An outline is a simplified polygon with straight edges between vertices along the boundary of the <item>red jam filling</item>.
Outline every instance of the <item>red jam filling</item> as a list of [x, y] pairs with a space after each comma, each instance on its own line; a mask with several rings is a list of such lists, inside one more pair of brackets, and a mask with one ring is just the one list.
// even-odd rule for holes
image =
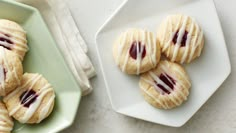
[[[140, 53], [141, 55], [142, 60], [144, 58], [146, 54], [146, 49], [144, 44], [143, 46], [139, 40], [139, 42], [135, 41], [134, 41], [131, 46], [130, 50], [129, 51], [130, 56], [134, 59], [136, 60], [137, 58], [137, 53]], [[143, 47], [143, 51], [141, 51], [141, 47]], [[138, 51], [137, 46], [138, 44], [139, 49]]]
[[[14, 43], [9, 39], [5, 37], [0, 37], [0, 46], [1, 46], [9, 50], [11, 50], [11, 48], [10, 47], [3, 44], [1, 43], [5, 43], [12, 44]], [[5, 36], [10, 37], [8, 34], [4, 34]], [[1, 34], [3, 34], [2, 32]]]
[[23, 106], [28, 108], [33, 102], [35, 102], [38, 96], [34, 90], [28, 90], [26, 91], [25, 91], [21, 94], [20, 99], [21, 103]]
[[[188, 36], [188, 32], [185, 30], [183, 37], [181, 39], [181, 47], [182, 47], [186, 46], [187, 36]], [[177, 41], [179, 34], [179, 30], [177, 31], [176, 32], [172, 40], [172, 41], [174, 44], [174, 46], [177, 42]]]
[[[167, 86], [173, 90], [174, 90], [174, 85], [175, 87], [176, 82], [172, 77], [167, 74], [163, 73], [165, 74], [161, 74], [159, 77], [161, 81], [162, 80]], [[171, 92], [161, 84], [159, 84], [155, 81], [154, 81], [159, 88], [164, 92], [168, 94], [172, 93]]]

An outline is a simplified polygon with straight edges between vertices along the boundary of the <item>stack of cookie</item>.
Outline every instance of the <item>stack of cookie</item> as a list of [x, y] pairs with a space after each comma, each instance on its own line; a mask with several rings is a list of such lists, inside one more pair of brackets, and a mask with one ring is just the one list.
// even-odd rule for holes
[[[153, 33], [145, 30], [139, 29], [129, 29], [121, 34], [115, 41], [113, 48], [113, 55], [116, 63], [120, 69], [124, 72], [128, 74], [134, 74], [141, 75], [139, 83], [140, 88], [143, 95], [146, 101], [155, 107], [160, 108], [166, 109], [170, 109], [180, 105], [187, 99], [191, 85], [191, 83], [187, 73], [181, 64], [185, 63], [189, 63], [201, 55], [201, 52], [204, 45], [204, 41], [203, 32], [195, 20], [189, 16], [178, 14], [168, 16], [164, 21], [163, 21], [158, 29], [157, 38], [154, 37]], [[161, 52], [167, 58], [165, 59], [161, 59]]]
[[23, 74], [23, 69], [22, 62], [24, 58], [25, 54], [28, 50], [27, 42], [26, 37], [26, 33], [21, 26], [16, 23], [15, 22], [3, 19], [0, 19], [0, 96], [3, 96], [3, 104], [0, 100], [0, 132], [11, 132], [14, 124], [10, 116], [12, 116], [17, 120], [22, 123], [39, 123], [49, 115], [52, 111], [54, 105], [54, 101], [55, 95], [53, 89], [46, 79], [39, 74], [35, 73], [27, 73]]

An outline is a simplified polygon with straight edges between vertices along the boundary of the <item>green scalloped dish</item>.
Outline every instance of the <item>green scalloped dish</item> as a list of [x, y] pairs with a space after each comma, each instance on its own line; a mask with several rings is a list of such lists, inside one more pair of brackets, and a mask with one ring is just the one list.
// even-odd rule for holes
[[13, 132], [22, 133], [43, 133], [56, 132], [60, 131], [64, 129], [72, 124], [76, 115], [81, 96], [81, 91], [72, 73], [66, 64], [64, 59], [50, 33], [38, 10], [32, 7], [12, 1], [6, 0], [0, 0], [0, 19], [8, 19], [16, 22], [20, 24], [27, 32], [27, 37], [29, 49], [30, 49], [26, 55], [23, 64], [24, 68], [24, 72], [28, 72], [39, 73], [43, 75], [52, 85], [56, 93], [56, 98], [55, 105], [53, 111], [49, 117], [44, 120], [39, 124], [30, 125], [28, 124], [21, 124], [15, 121], [15, 124]]

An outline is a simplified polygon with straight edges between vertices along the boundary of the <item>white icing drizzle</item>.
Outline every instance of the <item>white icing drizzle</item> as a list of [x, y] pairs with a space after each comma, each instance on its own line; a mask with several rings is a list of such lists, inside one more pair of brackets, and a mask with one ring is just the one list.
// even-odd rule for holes
[[[13, 42], [14, 44], [11, 44], [5, 41], [0, 41], [0, 44], [8, 48], [13, 48], [11, 47], [15, 46], [13, 47], [20, 51], [27, 51], [28, 48], [26, 44], [22, 42], [17, 40], [17, 39], [13, 37], [9, 37], [0, 32], [0, 37], [3, 38], [4, 38]], [[15, 44], [19, 44], [17, 45], [13, 45]]]
[[39, 80], [40, 77], [41, 79], [41, 75], [35, 74], [33, 77], [24, 84], [21, 86], [17, 88], [12, 92], [6, 96], [4, 97], [3, 101], [5, 102], [9, 100], [10, 98], [14, 97], [17, 93], [22, 92], [26, 89], [25, 87], [30, 83], [32, 83], [30, 87], [28, 88], [32, 88], [35, 84], [37, 80]]
[[7, 58], [6, 57], [5, 49], [3, 48], [1, 48], [2, 50], [3, 55], [4, 53], [3, 58], [3, 59], [5, 63], [6, 69], [7, 67], [7, 72], [10, 72], [11, 75], [15, 75], [14, 76], [16, 80], [18, 85], [20, 85], [20, 80], [17, 74], [15, 67], [14, 66], [12, 72], [10, 69], [10, 65], [13, 65], [9, 63]]
[[[203, 31], [201, 31], [199, 32], [200, 29], [199, 26], [196, 26], [197, 30], [196, 31], [196, 35], [198, 32], [198, 35], [196, 36], [194, 41], [197, 42], [193, 44], [195, 44], [192, 48], [190, 52], [190, 56], [189, 57], [188, 62], [190, 62], [195, 52], [197, 47], [200, 45], [200, 41], [202, 41], [203, 35]], [[198, 56], [200, 56], [201, 52], [201, 50], [199, 50]]]
[[[143, 80], [153, 86], [158, 92], [162, 94], [160, 97], [164, 96], [163, 98], [167, 97], [176, 105], [180, 105], [181, 103], [181, 101], [177, 95], [177, 93], [172, 93], [165, 95], [165, 92], [163, 91], [158, 87], [157, 86], [155, 83], [151, 83], [154, 82], [143, 78]], [[147, 95], [148, 95], [161, 105], [164, 109], [166, 109], [170, 108], [167, 103], [166, 100], [161, 101], [158, 99], [153, 95], [146, 90], [147, 89], [142, 88], [142, 90], [144, 90]], [[182, 98], [183, 97], [185, 101], [187, 98], [180, 89], [176, 88], [176, 91], [178, 91]], [[166, 85], [166, 83], [164, 87], [168, 86]]]
[[159, 93], [164, 94], [166, 93], [156, 85], [153, 81], [145, 79], [146, 78], [140, 78], [143, 80], [147, 83], [153, 86]]
[[192, 34], [194, 27], [194, 23], [192, 23], [191, 26], [190, 30], [187, 36], [186, 44], [184, 53], [181, 60], [181, 63], [184, 63], [186, 61], [189, 50], [190, 45], [189, 47], [190, 43], [190, 42], [192, 38]]
[[[172, 93], [173, 97], [174, 98], [171, 97], [169, 97], [173, 99], [171, 100], [174, 101], [175, 105], [180, 105], [181, 103], [181, 101], [178, 97], [177, 93]], [[182, 95], [184, 93], [179, 93]], [[177, 89], [177, 91], [178, 91], [178, 90]], [[181, 95], [181, 97], [182, 97], [182, 96]]]
[[[145, 30], [142, 30], [141, 33], [141, 39], [138, 30], [136, 37], [134, 37], [134, 33], [132, 32], [130, 32], [129, 38], [127, 38], [129, 30], [124, 33], [123, 34], [121, 38], [119, 43], [120, 43], [118, 47], [118, 53], [116, 59], [116, 64], [118, 65], [120, 62], [120, 58], [127, 42], [130, 43], [131, 43], [134, 41], [136, 41], [136, 50], [137, 54], [136, 63], [137, 69], [136, 74], [138, 75], [140, 72], [140, 70], [142, 62], [142, 55], [144, 51], [145, 46], [146, 46], [147, 54], [150, 54], [150, 57], [149, 57], [153, 65], [157, 64], [156, 57], [156, 47], [155, 38], [152, 38], [152, 41], [151, 38], [151, 33]], [[125, 71], [130, 55], [129, 56], [129, 51], [132, 46], [133, 45], [129, 46], [127, 51], [126, 52], [123, 65], [121, 67], [123, 72], [124, 71]], [[139, 41], [141, 41], [141, 48], [139, 45]], [[155, 51], [153, 52], [151, 52], [152, 49]], [[152, 44], [154, 44], [153, 49], [152, 46]]]
[[[51, 91], [53, 91], [51, 87], [50, 89], [49, 87], [43, 90], [42, 88], [42, 92], [40, 89], [39, 95], [34, 103], [31, 104], [25, 113], [23, 117], [20, 118], [20, 120], [22, 123], [26, 123], [33, 115], [36, 111], [40, 105], [45, 95]], [[27, 101], [27, 102], [31, 100], [33, 98], [29, 98]], [[49, 104], [48, 106], [50, 106]]]
[[[123, 65], [122, 70], [124, 72], [126, 68], [127, 62], [128, 64], [129, 54], [129, 50], [131, 47], [133, 45], [129, 45], [131, 46], [129, 47], [125, 56], [125, 61]], [[135, 33], [131, 32], [130, 39], [131, 41], [129, 42], [130, 44], [132, 40], [134, 40], [134, 34]], [[125, 42], [126, 44], [126, 41]], [[124, 43], [124, 45], [125, 45], [125, 44]], [[123, 49], [122, 50], [123, 52]]]
[[0, 65], [0, 83], [3, 90], [6, 88], [4, 88], [5, 86], [4, 78], [5, 79], [4, 69], [2, 65]]
[[[136, 74], [138, 75], [140, 72], [140, 68], [142, 59], [142, 55], [144, 50], [145, 45], [142, 45], [142, 43], [145, 43], [145, 37], [146, 39], [145, 34], [146, 31], [144, 30], [141, 32], [143, 33], [141, 41], [141, 45], [140, 46], [138, 41], [137, 40], [136, 45], [137, 49], [136, 47], [137, 51], [136, 49], [137, 54], [135, 55], [137, 55], [136, 62], [137, 66], [137, 70]], [[139, 35], [138, 33], [138, 37], [139, 39]]]
[[[165, 36], [168, 29], [168, 26], [170, 22], [171, 24], [171, 19], [169, 22], [169, 15], [166, 19], [163, 27], [164, 27], [163, 35], [165, 35], [160, 39], [162, 39], [160, 43], [163, 44], [164, 44], [164, 43], [166, 36]], [[168, 46], [168, 44], [171, 42], [168, 42], [166, 46], [165, 44], [162, 49], [164, 52]], [[171, 25], [170, 29], [172, 30], [172, 24], [169, 25]], [[172, 31], [170, 32], [172, 33]], [[173, 38], [172, 36], [171, 38]], [[174, 34], [172, 34], [172, 35], [173, 35]]]
[[[2, 58], [4, 65], [6, 68], [5, 68], [10, 75], [14, 76], [19, 86], [20, 82], [20, 80], [16, 72], [16, 70], [14, 66], [12, 71], [10, 68], [12, 68], [9, 66], [13, 64], [9, 64], [8, 59], [6, 57], [5, 48], [1, 47], [0, 48], [0, 58]], [[0, 83], [2, 90], [4, 96], [6, 92], [5, 91], [5, 82], [4, 84], [5, 77], [4, 72], [4, 68], [5, 67], [1, 66], [1, 71], [0, 69], [1, 73], [0, 71], [1, 77], [1, 82], [0, 80], [1, 85]]]
[[180, 47], [181, 46], [181, 42], [183, 38], [185, 31], [187, 23], [188, 17], [189, 16], [185, 16], [183, 22], [183, 23], [179, 31], [178, 32], [177, 42], [176, 43], [174, 48], [173, 55], [171, 59], [171, 61], [175, 61], [177, 55]]
[[122, 69], [123, 73], [125, 70], [128, 62], [129, 56], [129, 52], [128, 50], [126, 56], [125, 54], [125, 59]]
[[163, 97], [162, 101], [163, 99], [162, 103], [163, 102], [166, 109], [170, 108], [170, 106], [168, 104], [167, 99], [166, 101], [167, 97]]
[[[1, 64], [1, 83], [0, 81], [1, 91], [4, 96], [5, 94], [5, 82], [4, 79], [5, 81], [4, 67], [2, 65], [4, 64]], [[6, 58], [5, 57], [5, 55], [4, 48], [0, 48], [0, 58]], [[3, 60], [4, 63], [4, 59]]]
[[[53, 90], [50, 84], [48, 84], [50, 83], [46, 84], [37, 92], [35, 93], [39, 96], [35, 99], [37, 100], [31, 104], [22, 117], [19, 118], [19, 121], [23, 123], [26, 123], [34, 114], [38, 108], [41, 104], [42, 101], [46, 94], [53, 91]], [[37, 82], [39, 80], [43, 77], [42, 76], [37, 74], [25, 83], [25, 84], [18, 88], [10, 94], [5, 98], [3, 99], [7, 101], [8, 100], [12, 97], [13, 97], [17, 94], [23, 92], [25, 89], [26, 91], [26, 85], [32, 83], [30, 87], [28, 88], [32, 89], [33, 87]], [[39, 122], [46, 117], [46, 113], [47, 114], [52, 103], [55, 97], [55, 94], [52, 94], [54, 95], [50, 98], [48, 103], [44, 106], [42, 110], [40, 110], [39, 114], [39, 118], [38, 122]], [[24, 105], [19, 104], [22, 102], [20, 100], [20, 103], [8, 114], [13, 115]], [[29, 97], [28, 97], [24, 103], [26, 104], [27, 103], [35, 97], [33, 96]], [[21, 98], [24, 99], [25, 99], [25, 97], [29, 91]]]
[[[0, 109], [0, 132], [10, 132], [11, 131], [13, 126], [13, 122], [8, 115], [8, 113], [6, 109], [2, 107]], [[2, 105], [0, 105], [0, 106], [4, 106]]]
[[[180, 75], [185, 82], [190, 86], [191, 86], [191, 84], [187, 77], [180, 71], [178, 69], [172, 68], [176, 70], [174, 71], [178, 73], [178, 75]], [[182, 90], [178, 89], [175, 90], [181, 92], [179, 93], [184, 99], [185, 101], [187, 98], [186, 94], [185, 96]], [[168, 72], [167, 68], [163, 65], [160, 66], [160, 67], [162, 71], [167, 72]], [[186, 86], [185, 86], [180, 82], [178, 82], [178, 85], [179, 85], [183, 88], [186, 88]], [[176, 88], [177, 86], [177, 85], [175, 86]], [[168, 63], [167, 65], [169, 65]]]
[[[149, 43], [150, 48], [151, 50], [152, 45], [150, 44], [153, 44], [153, 50], [154, 50], [152, 54], [152, 52], [148, 53], [151, 54], [153, 64], [155, 67], [157, 63], [156, 54], [156, 49], [157, 51], [156, 46], [157, 48], [156, 44], [157, 46], [155, 37], [152, 36], [152, 42], [153, 43]], [[148, 32], [148, 34], [151, 34], [151, 32]], [[151, 36], [149, 36], [148, 39], [151, 38]]]
[[155, 98], [155, 96], [153, 94], [149, 93], [150, 92], [146, 89], [141, 87], [142, 90], [153, 99], [158, 103], [165, 109], [167, 109], [166, 105], [161, 101], [159, 99]]
[[11, 34], [11, 36], [15, 38], [15, 39], [19, 41], [20, 40], [24, 42], [25, 44], [27, 42], [26, 38], [17, 34], [12, 34], [13, 33], [10, 31], [5, 29], [1, 29], [1, 32], [4, 33], [8, 34], [9, 36]]
[[[200, 28], [198, 24], [197, 26], [195, 19], [191, 18], [192, 23], [191, 24], [190, 29], [187, 36], [186, 45], [185, 47], [183, 57], [182, 55], [180, 63], [189, 62], [191, 61], [195, 52], [197, 48], [201, 43], [203, 36], [203, 32]], [[168, 29], [171, 29], [171, 33], [169, 41], [165, 44], [166, 43], [164, 43], [166, 36], [164, 36], [162, 40], [162, 44], [164, 44], [163, 49], [162, 51], [166, 51], [169, 46], [170, 46], [175, 34], [175, 31], [176, 33], [178, 29], [182, 19], [182, 15], [181, 15], [177, 24], [174, 30], [174, 33], [172, 30], [172, 20], [169, 16], [166, 20], [165, 28], [163, 36], [164, 35], [166, 35], [166, 31], [167, 33]], [[188, 16], [184, 16], [183, 22], [179, 30], [176, 45], [175, 43], [173, 54], [171, 58], [171, 61], [175, 61], [179, 51], [181, 44], [181, 42], [185, 33], [186, 25], [187, 27], [187, 22], [189, 18]], [[195, 30], [195, 34], [194, 38], [193, 43], [191, 43], [194, 28], [196, 28]], [[201, 50], [199, 50], [197, 54], [197, 56], [200, 56], [201, 52]], [[168, 57], [170, 53], [170, 49], [168, 49], [167, 54]], [[189, 44], [194, 44], [194, 46], [189, 46], [191, 45]]]
[[[146, 37], [147, 39], [146, 47], [147, 53], [152, 53], [152, 48], [151, 42], [152, 40], [151, 39], [151, 35], [150, 34], [152, 33], [148, 32], [147, 33], [147, 37]], [[153, 63], [157, 60], [155, 60], [155, 56], [153, 56], [153, 53], [150, 57], [149, 55], [149, 58], [151, 61], [154, 67], [155, 66], [157, 66]], [[154, 51], [157, 50], [153, 48]], [[145, 37], [146, 35], [144, 33]], [[154, 53], [156, 52], [153, 52]]]
[[[178, 86], [178, 85], [182, 87], [182, 88], [186, 88], [185, 87], [182, 83], [183, 82], [176, 82], [175, 86], [174, 84], [174, 82], [168, 78], [168, 76], [163, 73], [162, 73], [170, 83], [174, 85], [175, 87], [175, 90], [173, 90], [164, 82], [153, 72], [149, 71], [151, 72], [148, 73], [149, 75], [153, 80], [142, 78], [140, 79], [142, 80], [154, 87], [156, 91], [163, 95], [160, 96], [165, 96], [162, 98], [166, 98], [165, 97], [171, 100], [175, 105], [179, 105], [181, 104], [181, 100], [180, 99], [177, 95], [177, 94], [178, 93], [185, 101], [187, 98], [187, 97], [184, 93], [185, 89], [181, 90]], [[144, 90], [147, 95], [148, 95], [161, 105], [162, 107], [166, 109], [170, 107], [168, 105], [165, 101], [167, 100], [161, 101], [159, 99], [155, 98], [155, 96], [148, 92], [146, 89], [142, 88], [142, 90]], [[168, 66], [169, 68], [169, 64], [160, 64], [160, 71], [164, 72], [168, 72], [167, 69]], [[178, 74], [185, 80], [188, 85], [191, 85], [189, 81], [181, 72], [176, 69], [175, 69]], [[157, 84], [158, 84], [162, 85], [165, 89], [169, 91], [169, 92], [176, 91], [177, 93], [171, 93], [170, 94], [166, 94], [163, 90], [156, 85]], [[154, 80], [157, 83], [154, 83], [154, 82], [152, 81]]]
[[[0, 37], [10, 40], [13, 44], [10, 43], [6, 41], [0, 41], [0, 45], [2, 45], [8, 48], [13, 49], [13, 48], [17, 51], [21, 51], [26, 52], [28, 50], [27, 41], [25, 37], [14, 33], [15, 32], [18, 32], [24, 35], [27, 33], [23, 30], [19, 28], [15, 27], [10, 27], [5, 25], [1, 23], [0, 24]], [[23, 57], [22, 56], [18, 54], [22, 61]], [[6, 34], [10, 35], [8, 36], [4, 35]], [[13, 30], [14, 32], [12, 32]]]
[[12, 30], [17, 32], [21, 32], [26, 34], [26, 31], [23, 30], [19, 28], [13, 28], [5, 25], [1, 23], [0, 24], [0, 28], [2, 29], [3, 28], [8, 30]]
[[149, 74], [156, 82], [156, 83], [161, 85], [165, 88], [170, 92], [172, 92], [172, 89], [164, 82], [154, 73], [150, 71], [149, 70]]
[[[5, 101], [6, 99], [6, 101], [13, 97], [18, 93], [21, 93], [27, 89], [26, 86], [30, 83], [32, 82], [31, 86], [28, 88], [32, 88], [41, 77], [41, 75], [37, 75], [39, 74], [36, 75], [32, 78], [25, 83], [27, 84], [25, 84], [21, 87], [19, 87], [11, 93], [4, 98]], [[21, 104], [19, 104], [19, 105], [14, 108], [14, 109], [9, 112], [10, 117], [11, 116], [17, 112], [21, 107]], [[24, 99], [25, 95], [21, 98]]]
[[[190, 86], [191, 86], [191, 84], [188, 78], [180, 71], [178, 69], [172, 68], [176, 70], [174, 71], [178, 73], [178, 75], [180, 75], [185, 82]], [[165, 67], [160, 67], [163, 69]], [[182, 86], [183, 86], [183, 85], [182, 84]]]
[[[143, 48], [140, 48], [139, 41], [136, 41], [136, 57], [137, 55], [136, 60], [137, 71], [136, 74], [138, 75], [140, 71], [140, 66], [142, 57], [140, 56], [143, 56], [139, 54], [141, 53], [142, 55], [142, 52], [141, 50], [139, 50]], [[139, 38], [139, 34], [137, 34], [137, 38]], [[142, 39], [141, 42], [143, 41]], [[141, 46], [142, 47], [142, 43]], [[141, 51], [140, 53], [139, 51], [140, 51]]]
[[[143, 34], [145, 37], [146, 39], [147, 37], [146, 44], [146, 52], [148, 53], [152, 53], [152, 49], [150, 37], [150, 33], [148, 31], [146, 35], [144, 31]], [[153, 65], [153, 61], [152, 56], [147, 57], [149, 58], [149, 61], [150, 59]], [[144, 41], [145, 41], [145, 40], [144, 39]]]
[[[174, 91], [164, 82], [157, 76], [153, 73], [150, 73], [151, 76], [157, 83], [161, 85], [170, 92]], [[170, 95], [166, 95], [168, 98], [169, 96], [169, 99], [177, 105], [179, 104], [177, 104], [175, 99], [179, 99], [176, 97], [175, 98], [176, 95], [173, 96], [175, 97], [170, 97]], [[164, 72], [163, 74], [166, 78], [169, 82], [170, 80], [170, 83], [174, 85], [174, 84], [165, 74]]]
[[47, 105], [43, 107], [39, 114], [39, 117], [37, 123], [40, 123], [46, 116], [49, 111], [49, 110], [51, 106], [54, 101], [55, 97], [54, 93], [52, 97], [51, 96], [47, 104], [45, 104]]
[[170, 100], [176, 105], [179, 105], [178, 101], [180, 100], [178, 100], [179, 98], [175, 96], [177, 95], [173, 95], [173, 97], [169, 95], [167, 95]]
[[[170, 46], [172, 41], [175, 34], [174, 32], [173, 34], [172, 27], [172, 20], [169, 16], [167, 19], [167, 22], [170, 22], [168, 23], [167, 24], [169, 24], [170, 23], [171, 27], [171, 33], [172, 33], [170, 38], [167, 44], [163, 47], [163, 51], [164, 51]], [[176, 26], [174, 30], [175, 31], [177, 31], [179, 26], [181, 22], [181, 21], [179, 21]], [[168, 26], [166, 25], [166, 28], [164, 32], [166, 33], [163, 35], [166, 35], [167, 29], [168, 31]], [[164, 36], [162, 41], [162, 44], [164, 44], [164, 40], [165, 42], [164, 38], [166, 38], [166, 36]], [[180, 16], [180, 20], [182, 19], [182, 16]], [[169, 57], [169, 52], [168, 55]]]
[[[9, 114], [1, 112], [0, 115], [0, 120], [2, 120], [7, 122], [8, 123], [12, 123], [11, 120], [8, 120], [10, 119], [5, 116]], [[1, 121], [1, 122], [2, 122], [3, 121]]]

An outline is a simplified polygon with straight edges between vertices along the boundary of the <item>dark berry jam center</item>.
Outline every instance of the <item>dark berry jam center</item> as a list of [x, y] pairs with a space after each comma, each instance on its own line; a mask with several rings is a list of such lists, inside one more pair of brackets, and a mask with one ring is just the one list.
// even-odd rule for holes
[[10, 37], [10, 35], [8, 34], [4, 34], [5, 36]]
[[10, 40], [6, 38], [2, 37], [0, 37], [0, 41], [10, 43], [8, 44], [12, 44], [14, 43]]
[[[185, 30], [184, 34], [181, 39], [181, 47], [184, 47], [186, 44], [187, 39], [188, 35], [188, 32]], [[177, 31], [176, 32], [172, 40], [173, 43], [176, 44], [178, 39], [179, 34], [179, 30]]]
[[[159, 77], [161, 81], [162, 80], [167, 86], [173, 90], [174, 90], [174, 86], [176, 83], [176, 82], [172, 77], [167, 74], [163, 73], [165, 74], [161, 74]], [[171, 92], [161, 84], [160, 84], [155, 81], [156, 85], [163, 91], [168, 94], [172, 93]]]
[[[142, 45], [140, 41], [136, 42], [138, 41], [134, 41], [131, 46], [131, 47], [129, 51], [130, 56], [134, 59], [136, 60], [137, 58], [138, 53], [141, 54], [141, 58], [144, 58], [146, 54], [146, 50], [145, 45]], [[143, 47], [143, 51], [142, 49]]]
[[1, 72], [0, 79], [3, 80], [4, 80], [4, 81], [0, 81], [0, 83], [1, 85], [1, 82], [4, 82], [6, 80], [6, 75], [7, 71], [2, 65], [0, 70]]
[[4, 76], [3, 74], [4, 77], [4, 81], [6, 79], [6, 75], [7, 71], [4, 67], [3, 70]]
[[[0, 46], [1, 46], [9, 50], [10, 50], [12, 49], [8, 46], [2, 44], [1, 42], [4, 42], [9, 44], [13, 44], [13, 42], [9, 39], [5, 37], [0, 37]], [[0, 33], [8, 37], [10, 37], [8, 34]]]
[[21, 94], [20, 99], [21, 103], [24, 107], [28, 107], [34, 102], [35, 102], [38, 96], [34, 90], [28, 90], [26, 91], [25, 91]]

